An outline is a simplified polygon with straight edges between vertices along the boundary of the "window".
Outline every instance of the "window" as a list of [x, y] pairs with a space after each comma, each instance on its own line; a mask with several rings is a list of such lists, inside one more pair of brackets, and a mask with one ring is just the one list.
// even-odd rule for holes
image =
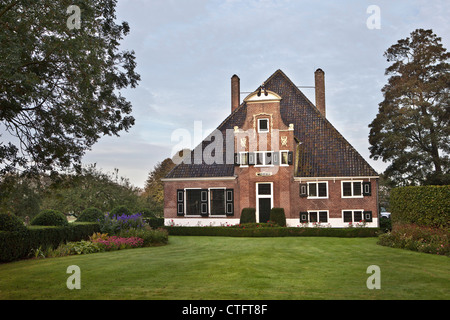
[[248, 166], [249, 162], [248, 161], [248, 152], [240, 152], [239, 155], [240, 156], [240, 160], [239, 162], [241, 166]]
[[305, 223], [309, 223], [307, 222], [314, 223], [327, 223], [328, 221], [328, 211], [323, 210], [325, 211], [315, 211], [301, 212], [300, 215], [300, 222]]
[[342, 184], [342, 197], [344, 198], [349, 197], [347, 198], [354, 197], [363, 197], [362, 188], [362, 181], [343, 181]]
[[289, 164], [289, 151], [280, 151], [280, 161], [281, 159], [280, 164], [282, 166], [288, 166]]
[[259, 152], [255, 152], [256, 156], [256, 166], [272, 166], [273, 164], [273, 151], [257, 151]]
[[233, 189], [219, 188], [212, 188], [208, 189], [181, 189], [177, 190], [177, 216], [224, 216], [230, 216], [234, 215], [234, 193]]
[[211, 189], [209, 190], [210, 202], [210, 214], [213, 215], [224, 215], [225, 213], [225, 189]]
[[309, 182], [308, 185], [308, 199], [319, 198], [328, 198], [328, 182]]
[[[365, 213], [363, 210], [344, 210], [342, 214], [343, 216], [343, 222], [346, 223], [357, 223], [362, 221]], [[371, 218], [370, 221], [371, 223]]]
[[258, 132], [261, 133], [265, 132], [269, 132], [269, 119], [265, 118], [261, 119], [258, 119]]
[[201, 215], [201, 205], [202, 201], [201, 196], [202, 194], [201, 189], [187, 189], [186, 192], [186, 215]]
[[291, 165], [293, 161], [293, 152], [289, 151], [263, 151], [249, 152], [243, 151], [235, 154], [235, 165], [239, 165], [245, 167], [250, 165], [263, 166], [272, 166], [276, 165], [287, 166]]

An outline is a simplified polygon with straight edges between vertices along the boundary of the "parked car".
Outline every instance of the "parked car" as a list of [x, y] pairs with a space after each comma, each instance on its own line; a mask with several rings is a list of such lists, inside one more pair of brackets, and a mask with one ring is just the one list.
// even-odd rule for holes
[[382, 218], [386, 218], [390, 219], [390, 217], [391, 213], [387, 211], [384, 207], [381, 207], [380, 210], [380, 217]]

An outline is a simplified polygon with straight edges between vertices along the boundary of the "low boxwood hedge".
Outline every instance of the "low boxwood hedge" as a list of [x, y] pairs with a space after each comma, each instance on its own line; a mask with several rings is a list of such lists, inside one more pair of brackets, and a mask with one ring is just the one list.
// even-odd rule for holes
[[67, 226], [32, 226], [20, 231], [14, 231], [8, 232], [4, 231], [0, 231], [0, 262], [6, 262], [20, 259], [27, 258], [33, 249], [55, 247], [64, 242], [86, 240], [94, 233], [100, 231], [99, 224], [97, 223], [72, 223]]
[[337, 237], [377, 237], [380, 231], [378, 228], [309, 228], [287, 227], [267, 227], [245, 228], [221, 227], [193, 227], [171, 226], [164, 227], [168, 230], [169, 235], [190, 236], [222, 236], [245, 237], [273, 237], [306, 236]]

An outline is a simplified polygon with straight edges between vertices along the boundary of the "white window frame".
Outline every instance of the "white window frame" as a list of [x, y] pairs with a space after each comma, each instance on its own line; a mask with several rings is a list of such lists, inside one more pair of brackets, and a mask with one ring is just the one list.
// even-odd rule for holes
[[344, 223], [348, 223], [350, 222], [344, 222], [344, 212], [349, 211], [347, 212], [352, 212], [352, 222], [350, 223], [354, 224], [359, 223], [359, 221], [354, 221], [354, 213], [360, 211], [362, 214], [363, 221], [365, 217], [364, 214], [364, 209], [343, 209], [345, 210], [341, 210], [341, 215], [343, 224]]
[[[362, 198], [364, 197], [363, 182], [362, 180], [349, 180], [345, 181], [341, 181], [341, 197], [344, 198]], [[346, 183], [350, 183], [351, 185], [351, 196], [344, 196], [344, 191], [343, 184]], [[361, 195], [354, 196], [354, 183], [360, 183], [361, 185]], [[350, 210], [345, 210], [348, 211]]]
[[[289, 166], [289, 150], [280, 150], [279, 153], [279, 157], [280, 157], [279, 161], [279, 165], [282, 166]], [[287, 155], [287, 163], [285, 164], [282, 163], [283, 156], [281, 155], [284, 153], [288, 154]]]
[[[259, 118], [257, 122], [258, 124], [258, 133], [266, 133], [270, 132], [270, 122], [269, 118]], [[266, 120], [267, 122], [267, 129], [260, 129], [260, 121], [262, 120]]]
[[[318, 221], [316, 223], [322, 224], [325, 223], [329, 223], [329, 210], [307, 210], [308, 214], [308, 223], [314, 223], [314, 222], [311, 222], [310, 215], [311, 212], [317, 212], [317, 219]], [[327, 222], [320, 222], [320, 217], [319, 212], [326, 212], [327, 214]], [[351, 210], [347, 210], [345, 211], [349, 211]]]
[[[328, 181], [310, 181], [312, 182], [307, 182], [308, 185], [307, 190], [307, 199], [328, 199], [329, 196]], [[317, 195], [319, 194], [318, 184], [320, 183], [325, 183], [326, 185], [326, 197]], [[310, 184], [316, 184], [316, 196], [310, 196], [309, 193]]]
[[[273, 151], [255, 151], [255, 158], [256, 156], [255, 163], [254, 167], [272, 167], [274, 166], [273, 161], [273, 155], [276, 153]], [[266, 157], [267, 159], [266, 153], [272, 153], [272, 155], [271, 160], [272, 158], [271, 164], [266, 164]], [[258, 164], [259, 154], [264, 154], [263, 160], [263, 164]]]
[[[208, 213], [209, 216], [212, 217], [224, 217], [226, 216], [227, 206], [227, 196], [226, 187], [210, 187], [212, 188], [208, 188], [208, 208], [210, 209]], [[224, 213], [220, 215], [212, 215], [211, 212], [211, 190], [215, 190], [217, 189], [224, 190]]]

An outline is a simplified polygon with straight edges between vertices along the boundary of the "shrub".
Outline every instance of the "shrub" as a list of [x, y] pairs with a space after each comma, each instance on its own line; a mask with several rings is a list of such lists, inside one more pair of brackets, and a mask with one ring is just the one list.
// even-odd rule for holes
[[343, 237], [377, 237], [380, 229], [374, 228], [309, 228], [287, 227], [256, 227], [250, 228], [228, 227], [193, 227], [171, 226], [166, 227], [170, 235], [197, 236], [222, 236], [245, 237], [279, 237], [302, 236]]
[[450, 227], [450, 199], [450, 184], [443, 186], [415, 186], [396, 188], [391, 191], [390, 198], [390, 204], [393, 223], [414, 224], [431, 227], [447, 228]]
[[156, 216], [152, 211], [152, 210], [148, 208], [144, 208], [140, 210], [139, 209], [139, 213], [141, 213], [144, 218], [156, 218]]
[[76, 221], [79, 222], [96, 222], [103, 219], [104, 218], [104, 214], [98, 209], [94, 207], [84, 209]]
[[116, 216], [119, 226], [119, 230], [127, 229], [132, 228], [143, 228], [144, 224], [141, 213], [138, 213], [130, 215], [123, 214], [119, 216]]
[[122, 205], [122, 206], [115, 207], [110, 213], [112, 216], [116, 216], [125, 214], [126, 215], [130, 215], [131, 213], [129, 209], [125, 206]]
[[103, 220], [99, 220], [100, 226], [100, 230], [102, 233], [106, 233], [110, 235], [118, 235], [121, 230], [126, 230], [130, 228], [144, 228], [144, 222], [142, 218], [142, 214], [138, 213], [139, 214], [128, 215], [124, 214], [120, 215], [106, 214]]
[[277, 224], [272, 221], [268, 221], [267, 223], [248, 223], [233, 225], [229, 227], [232, 228], [239, 228], [243, 229], [260, 228], [275, 227], [279, 227]]
[[148, 218], [144, 219], [145, 223], [147, 223], [150, 227], [155, 228], [163, 227], [164, 225], [164, 218], [160, 218], [154, 217], [156, 218]]
[[241, 214], [240, 220], [240, 224], [249, 223], [256, 223], [256, 209], [254, 208], [243, 208]]
[[68, 224], [67, 217], [66, 219], [65, 215], [60, 212], [56, 210], [43, 210], [31, 220], [31, 225], [40, 226], [67, 226]]
[[377, 243], [380, 245], [397, 248], [405, 249], [427, 253], [450, 256], [450, 241], [448, 231], [442, 229], [427, 227], [411, 224], [395, 224], [391, 232], [380, 235]]
[[390, 218], [382, 217], [380, 219], [380, 229], [384, 232], [388, 232], [392, 230], [392, 220]]
[[47, 249], [57, 248], [61, 243], [86, 240], [94, 233], [99, 231], [99, 223], [72, 223], [67, 226], [32, 226], [21, 231], [12, 231], [10, 232], [0, 231], [0, 262], [14, 261], [18, 259], [27, 258], [31, 254], [35, 253], [42, 250], [42, 248]]
[[278, 225], [282, 227], [286, 227], [286, 220], [285, 213], [283, 208], [272, 208], [270, 212], [270, 221], [272, 221], [276, 223]]
[[151, 246], [167, 244], [168, 242], [168, 234], [167, 230], [161, 228], [153, 229], [149, 226], [145, 226], [144, 228], [138, 228], [140, 229], [132, 228], [127, 230], [123, 230], [119, 233], [121, 237], [135, 237], [143, 239], [143, 246]]
[[26, 230], [26, 228], [20, 218], [13, 214], [7, 213], [0, 213], [0, 231], [22, 231]]
[[76, 242], [69, 242], [65, 244], [62, 244], [57, 248], [50, 253], [51, 256], [59, 256], [87, 254], [100, 252], [105, 251], [105, 247], [97, 242], [93, 242], [84, 240], [81, 240]]

